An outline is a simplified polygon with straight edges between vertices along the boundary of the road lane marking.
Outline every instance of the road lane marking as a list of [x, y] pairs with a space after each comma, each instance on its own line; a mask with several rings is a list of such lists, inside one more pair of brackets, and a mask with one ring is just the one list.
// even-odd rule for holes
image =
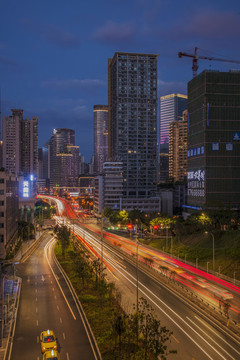
[[60, 316], [60, 323], [62, 323], [62, 318]]
[[36, 324], [38, 327], [39, 325], [39, 323], [37, 319]]
[[37, 343], [39, 343], [39, 336], [37, 336]]
[[[52, 242], [53, 243], [48, 243], [45, 247], [44, 249], [46, 258], [49, 266], [56, 281], [62, 294], [69, 309], [72, 315], [74, 320], [76, 320], [76, 317], [66, 297], [62, 289], [58, 280], [57, 279], [52, 267], [48, 258], [47, 251], [47, 250], [50, 246], [51, 245], [54, 243]], [[55, 239], [54, 240], [55, 242]]]
[[37, 296], [35, 299], [36, 303], [38, 300]]
[[179, 344], [180, 342], [172, 333], [171, 337]]
[[69, 357], [69, 355], [70, 354], [66, 353], [67, 360], [71, 359]]
[[36, 306], [36, 313], [38, 313], [38, 308]]
[[59, 312], [59, 306], [57, 304], [57, 309]]
[[63, 331], [63, 339], [65, 340], [66, 339], [65, 334]]
[[230, 347], [236, 352], [240, 355], [240, 352], [235, 349], [232, 345], [221, 336], [216, 332], [201, 319], [199, 317], [195, 316], [195, 318], [199, 321], [211, 331], [218, 337]]
[[[195, 322], [188, 317], [186, 317], [187, 319], [201, 331], [215, 344], [224, 352], [227, 353], [227, 354], [230, 358], [234, 360], [234, 358], [223, 348], [210, 336], [205, 332], [204, 331], [202, 328], [197, 325], [196, 324]], [[212, 347], [219, 355], [220, 356], [224, 359], [227, 359], [224, 356], [219, 353], [216, 349]]]
[[35, 293], [37, 293], [37, 289], [35, 289]]

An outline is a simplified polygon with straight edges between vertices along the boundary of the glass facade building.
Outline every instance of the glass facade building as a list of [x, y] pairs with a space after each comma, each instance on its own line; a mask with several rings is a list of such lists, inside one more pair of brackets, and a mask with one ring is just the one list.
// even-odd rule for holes
[[169, 153], [169, 127], [171, 122], [181, 120], [183, 111], [187, 109], [187, 96], [182, 94], [171, 94], [164, 96], [160, 97], [160, 146], [160, 182], [165, 182], [169, 176], [169, 161], [168, 157]]
[[215, 208], [219, 207], [240, 208], [240, 71], [221, 72], [212, 70], [202, 72], [188, 83], [188, 108], [189, 112], [188, 125], [188, 184], [187, 205], [202, 208]]

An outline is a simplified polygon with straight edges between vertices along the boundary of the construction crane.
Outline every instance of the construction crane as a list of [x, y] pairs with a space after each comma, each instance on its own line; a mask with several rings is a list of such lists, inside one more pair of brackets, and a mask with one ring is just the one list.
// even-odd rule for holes
[[199, 67], [198, 64], [198, 59], [202, 59], [218, 61], [233, 63], [235, 63], [240, 64], [240, 61], [230, 60], [218, 58], [212, 57], [202, 56], [198, 56], [197, 53], [198, 48], [196, 47], [195, 46], [194, 54], [190, 54], [182, 52], [179, 52], [178, 55], [179, 59], [180, 58], [184, 56], [193, 58], [193, 63], [192, 67], [193, 73], [193, 77], [195, 77], [197, 75], [197, 71]]

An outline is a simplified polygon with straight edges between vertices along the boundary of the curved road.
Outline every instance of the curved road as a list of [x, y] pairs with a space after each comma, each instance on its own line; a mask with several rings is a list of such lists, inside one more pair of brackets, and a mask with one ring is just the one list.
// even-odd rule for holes
[[37, 360], [42, 359], [39, 340], [40, 332], [49, 328], [54, 331], [58, 342], [58, 349], [60, 354], [61, 360], [96, 360], [101, 358], [87, 323], [86, 324], [79, 305], [75, 300], [75, 296], [66, 283], [61, 272], [54, 261], [53, 248], [54, 239], [48, 234], [44, 240], [27, 260], [23, 263], [16, 266], [16, 274], [22, 278], [22, 286], [13, 343], [11, 357], [12, 360]]

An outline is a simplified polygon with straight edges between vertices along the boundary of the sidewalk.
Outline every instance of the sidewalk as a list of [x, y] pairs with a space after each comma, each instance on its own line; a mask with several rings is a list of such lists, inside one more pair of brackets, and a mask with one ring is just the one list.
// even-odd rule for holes
[[21, 287], [21, 279], [15, 275], [14, 265], [21, 262], [22, 259], [27, 253], [37, 242], [40, 238], [42, 234], [37, 233], [35, 240], [26, 241], [24, 242], [13, 259], [12, 259], [11, 263], [6, 270], [6, 274], [1, 274], [0, 279], [0, 360], [7, 360], [9, 351], [13, 338], [12, 338], [15, 321], [16, 320], [17, 310]]

